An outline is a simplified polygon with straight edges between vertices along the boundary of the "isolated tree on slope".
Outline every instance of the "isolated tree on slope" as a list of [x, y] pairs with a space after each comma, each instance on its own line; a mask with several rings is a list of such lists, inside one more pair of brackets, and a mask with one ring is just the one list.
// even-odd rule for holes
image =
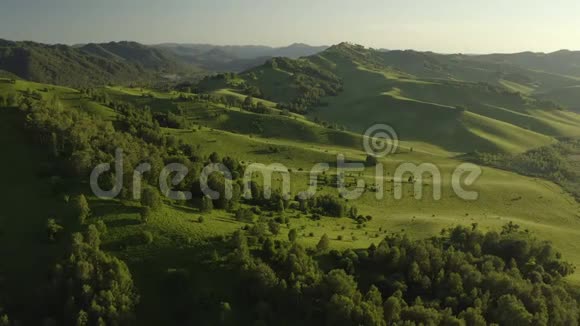
[[289, 241], [291, 242], [295, 242], [298, 236], [297, 230], [295, 229], [291, 229], [288, 234]]
[[213, 210], [213, 203], [212, 199], [208, 196], [204, 196], [202, 199], [201, 210], [203, 212], [209, 212]]
[[326, 233], [321, 238], [316, 247], [319, 252], [324, 252], [328, 250], [330, 246], [330, 240]]
[[149, 187], [145, 189], [141, 198], [141, 203], [143, 206], [151, 208], [151, 210], [157, 210], [161, 208], [162, 204], [162, 202], [161, 197], [159, 193], [156, 189]]

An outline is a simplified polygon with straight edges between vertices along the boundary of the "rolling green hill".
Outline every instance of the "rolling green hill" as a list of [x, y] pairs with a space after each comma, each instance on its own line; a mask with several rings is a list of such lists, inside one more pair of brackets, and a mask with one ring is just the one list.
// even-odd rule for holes
[[[533, 66], [522, 64], [517, 60], [494, 60], [494, 55], [478, 56], [474, 55], [452, 54], [447, 55], [428, 52], [407, 51], [384, 51], [380, 56], [384, 64], [419, 77], [477, 82], [483, 82], [497, 86], [503, 86], [509, 89], [524, 93], [530, 93], [578, 84], [578, 80], [564, 73], [559, 69], [539, 69]], [[513, 56], [517, 58], [518, 54], [506, 55], [506, 57]], [[572, 64], [575, 62], [572, 58], [567, 64]]]
[[[563, 110], [551, 101], [541, 100], [531, 96], [535, 89], [531, 77], [527, 80], [523, 73], [525, 69], [512, 66], [499, 71], [500, 65], [476, 60], [466, 56], [450, 56], [409, 51], [397, 51], [381, 52], [355, 45], [343, 43], [332, 47], [317, 55], [297, 60], [283, 59], [273, 59], [264, 65], [240, 74], [245, 84], [239, 91], [255, 89], [257, 94], [295, 112], [307, 112], [311, 117], [345, 126], [350, 130], [361, 133], [376, 122], [388, 123], [396, 129], [401, 139], [409, 141], [429, 142], [452, 152], [487, 151], [523, 152], [528, 149], [554, 143], [553, 137], [580, 136], [580, 116]], [[564, 76], [562, 80], [572, 81]]]
[[580, 52], [576, 51], [562, 50], [550, 53], [545, 53], [525, 52], [510, 54], [497, 54], [481, 55], [476, 57], [480, 60], [496, 63], [516, 65], [530, 70], [567, 76], [571, 78], [580, 78]]
[[576, 85], [574, 86], [564, 87], [551, 90], [543, 93], [538, 94], [539, 97], [548, 99], [554, 101], [563, 105], [577, 112], [580, 112], [580, 85]]

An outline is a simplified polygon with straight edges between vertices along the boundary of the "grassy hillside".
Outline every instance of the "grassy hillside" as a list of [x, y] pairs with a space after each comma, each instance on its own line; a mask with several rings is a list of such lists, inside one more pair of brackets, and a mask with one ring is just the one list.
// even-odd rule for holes
[[0, 78], [0, 94], [6, 101], [11, 94], [18, 100], [28, 93], [34, 93], [34, 96], [48, 102], [59, 101], [65, 108], [87, 112], [107, 119], [111, 119], [115, 116], [115, 112], [110, 108], [103, 104], [92, 100], [83, 95], [80, 91], [72, 88], [38, 83], [21, 80], [17, 80], [12, 83], [10, 79], [4, 79]]
[[[504, 105], [518, 100], [511, 100], [509, 94], [504, 95], [494, 90], [488, 91], [484, 85], [437, 81], [427, 81], [397, 77], [388, 72], [372, 70], [361, 66], [357, 63], [339, 65], [338, 71], [345, 81], [344, 91], [336, 97], [328, 98], [329, 106], [317, 109], [313, 114], [324, 119], [335, 119], [358, 131], [362, 131], [376, 121], [382, 121], [390, 124], [398, 131], [400, 138], [427, 141], [431, 140], [435, 143], [452, 151], [469, 151], [473, 149], [488, 150], [506, 149], [505, 144], [501, 144], [470, 130], [471, 126], [478, 125], [493, 129], [498, 133], [504, 133], [504, 142], [513, 142], [514, 148], [518, 147], [522, 148], [550, 142], [549, 138], [529, 131], [518, 128], [518, 124], [512, 125], [501, 123], [500, 116], [489, 114], [489, 110], [485, 110], [486, 104], [479, 101], [495, 97]], [[482, 117], [495, 118], [497, 123], [490, 119], [482, 119]], [[527, 134], [527, 137], [519, 138], [521, 134]], [[510, 139], [509, 134], [519, 137]], [[508, 122], [515, 122], [514, 120], [504, 119]]]
[[468, 159], [472, 160], [478, 163], [496, 167], [517, 172], [521, 174], [548, 179], [559, 184], [578, 199], [580, 198], [580, 141], [572, 139], [568, 139], [553, 145], [532, 150], [522, 154], [517, 155], [476, 153], [472, 155], [467, 155]]
[[570, 77], [575, 79], [580, 77], [580, 66], [578, 63], [580, 59], [580, 52], [577, 51], [561, 50], [550, 53], [542, 53], [526, 52], [510, 54], [493, 54], [477, 56], [478, 59], [490, 62], [509, 64], [516, 65], [532, 70], [549, 73], [557, 74]]
[[380, 52], [344, 43], [313, 56], [296, 61], [274, 61], [240, 75], [247, 85], [257, 88], [263, 97], [279, 103], [281, 107], [300, 112], [307, 111], [310, 116], [341, 125], [355, 132], [362, 132], [376, 122], [384, 122], [394, 126], [402, 140], [429, 142], [453, 152], [467, 152], [475, 150], [517, 152], [552, 143], [552, 137], [580, 136], [579, 118], [576, 114], [559, 109], [556, 104], [529, 96], [535, 89], [533, 80], [523, 75], [523, 68], [508, 67], [498, 74], [499, 65], [473, 59], [463, 56], [449, 56], [409, 51]]
[[[578, 84], [578, 80], [574, 77], [562, 72], [558, 67], [544, 67], [540, 70], [538, 66], [524, 64], [515, 58], [520, 54], [509, 54], [504, 57], [513, 57], [514, 61], [509, 59], [503, 60], [498, 58], [503, 55], [485, 55], [481, 56], [457, 54], [446, 55], [429, 52], [408, 51], [386, 51], [380, 55], [382, 62], [387, 65], [421, 78], [429, 78], [478, 82], [484, 82], [496, 86], [503, 86], [510, 90], [528, 94]], [[575, 65], [574, 58], [571, 58], [560, 65]], [[537, 54], [542, 57], [551, 55]]]
[[574, 85], [574, 86], [559, 88], [548, 91], [544, 93], [538, 94], [539, 97], [548, 99], [554, 101], [571, 109], [577, 112], [580, 112], [580, 85]]
[[[319, 147], [326, 147], [353, 148], [362, 151], [362, 137], [359, 133], [339, 130], [335, 128], [327, 128], [306, 118], [302, 115], [290, 112], [286, 113], [276, 108], [276, 103], [254, 97], [254, 103], [263, 103], [271, 112], [267, 114], [261, 114], [215, 102], [210, 102], [203, 100], [186, 100], [180, 99], [180, 94], [185, 95], [187, 94], [176, 92], [172, 93], [160, 92], [139, 88], [115, 87], [109, 87], [101, 90], [109, 95], [111, 99], [134, 104], [140, 107], [148, 107], [155, 112], [164, 113], [183, 113], [194, 129], [200, 126], [213, 128], [249, 136], [268, 137], [274, 142], [287, 141], [300, 142], [315, 144]], [[448, 151], [436, 145], [421, 141], [403, 141], [399, 143], [400, 150], [408, 151], [412, 148], [416, 151], [428, 153], [440, 156], [451, 156]], [[234, 90], [218, 88], [210, 93], [217, 98], [235, 98], [241, 104], [247, 96]]]

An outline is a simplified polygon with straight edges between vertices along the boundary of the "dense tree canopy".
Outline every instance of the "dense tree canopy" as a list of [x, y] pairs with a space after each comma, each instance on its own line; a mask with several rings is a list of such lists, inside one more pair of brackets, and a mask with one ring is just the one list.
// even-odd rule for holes
[[326, 254], [328, 237], [321, 239], [316, 251], [308, 251], [295, 243], [266, 240], [260, 249], [250, 255], [245, 234], [239, 233], [231, 241], [236, 253], [231, 263], [242, 271], [247, 302], [255, 305], [254, 322], [283, 325], [392, 325], [396, 324], [415, 325], [484, 325], [494, 323], [502, 325], [577, 325], [580, 311], [574, 295], [561, 280], [575, 269], [562, 260], [550, 243], [537, 240], [529, 233], [510, 223], [504, 227], [502, 232], [480, 232], [475, 224], [471, 228], [460, 227], [444, 230], [441, 236], [421, 241], [412, 241], [402, 233], [388, 236], [376, 246], [363, 250], [332, 251]]
[[133, 318], [133, 310], [138, 301], [138, 297], [128, 267], [120, 260], [100, 250], [100, 233], [94, 225], [90, 225], [84, 234], [74, 233], [69, 256], [54, 268], [52, 284], [55, 303], [61, 303], [57, 306], [65, 307], [63, 316], [58, 312], [54, 317], [63, 324], [72, 325], [117, 325], [130, 323]]

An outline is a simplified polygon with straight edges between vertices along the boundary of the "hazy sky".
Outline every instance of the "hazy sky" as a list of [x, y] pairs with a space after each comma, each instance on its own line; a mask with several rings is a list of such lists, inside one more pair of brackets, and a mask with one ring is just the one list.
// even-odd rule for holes
[[130, 40], [149, 44], [167, 42], [228, 44], [259, 44], [279, 46], [299, 42], [315, 45], [328, 45], [346, 41], [378, 48], [431, 50], [439, 52], [461, 52], [466, 53], [532, 51], [552, 51], [560, 49], [580, 49], [580, 0], [396, 0], [171, 0], [0, 0], [0, 38], [16, 40], [31, 40], [50, 43], [77, 43]]

